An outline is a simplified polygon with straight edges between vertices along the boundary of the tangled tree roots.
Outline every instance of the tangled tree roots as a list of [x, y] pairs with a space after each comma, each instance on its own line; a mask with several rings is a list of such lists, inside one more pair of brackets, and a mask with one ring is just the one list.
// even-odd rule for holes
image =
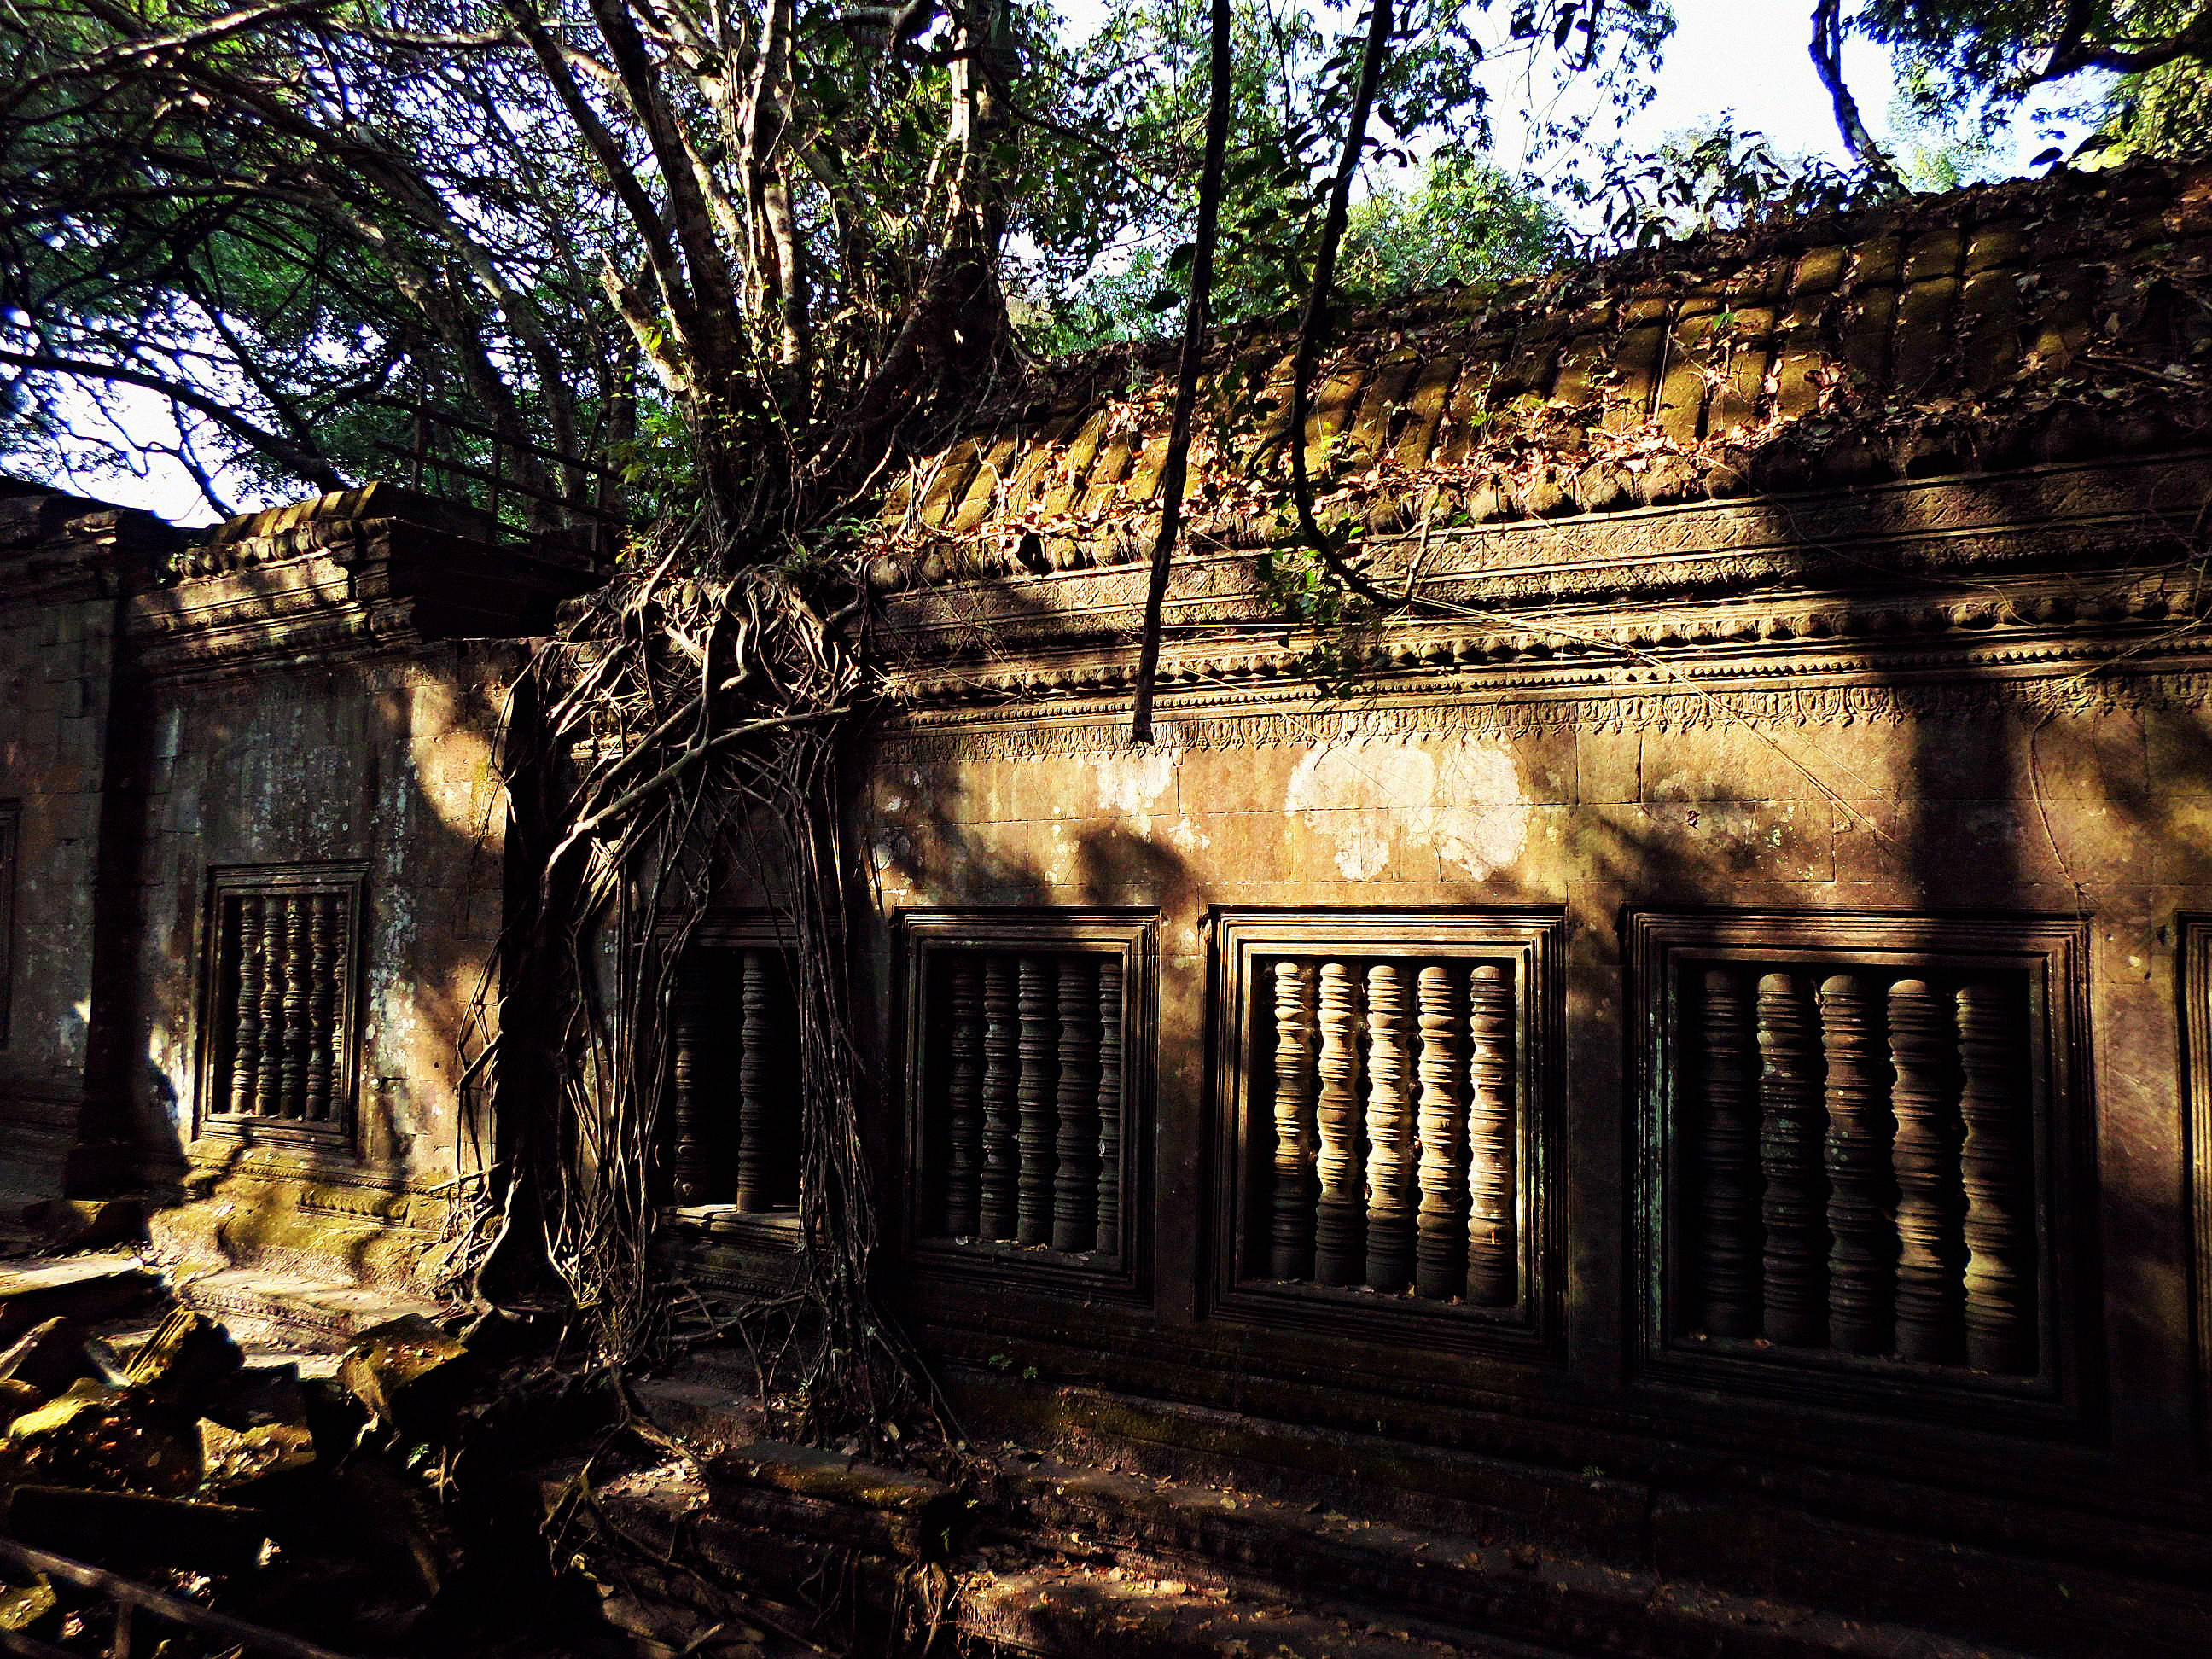
[[650, 1265], [673, 976], [692, 933], [734, 872], [767, 891], [794, 975], [800, 1086], [799, 1271], [791, 1291], [716, 1310], [707, 1328], [744, 1340], [758, 1364], [763, 1403], [780, 1434], [817, 1441], [857, 1439], [872, 1454], [936, 1419], [915, 1357], [872, 1305], [868, 1279], [878, 1231], [857, 1126], [860, 1075], [839, 923], [847, 891], [835, 814], [837, 736], [866, 694], [867, 678], [848, 631], [860, 611], [856, 588], [816, 567], [742, 566], [727, 577], [681, 574], [678, 548], [647, 548], [647, 562], [568, 609], [561, 633], [538, 653], [518, 694], [501, 763], [516, 812], [510, 854], [541, 872], [504, 945], [497, 1088], [510, 1133], [501, 1244], [478, 1253], [475, 1282], [496, 1302], [495, 1263], [533, 1244], [585, 1319], [600, 1358], [621, 1365], [668, 1348], [683, 1288], [657, 1282]]

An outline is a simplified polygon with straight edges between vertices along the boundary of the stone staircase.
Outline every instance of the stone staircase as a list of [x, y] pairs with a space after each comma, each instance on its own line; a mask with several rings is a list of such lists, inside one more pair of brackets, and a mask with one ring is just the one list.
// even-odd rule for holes
[[[919, 1582], [933, 1582], [952, 1626], [974, 1650], [1008, 1655], [1315, 1656], [1641, 1656], [1647, 1659], [1998, 1659], [2041, 1654], [2181, 1659], [2212, 1644], [2212, 1578], [2192, 1571], [2188, 1538], [2108, 1540], [2136, 1569], [1951, 1543], [1713, 1497], [1706, 1513], [1688, 1496], [1656, 1494], [1627, 1481], [1468, 1459], [1408, 1474], [1405, 1448], [1325, 1437], [1366, 1479], [1333, 1469], [1285, 1425], [1271, 1467], [1251, 1455], [1267, 1426], [1119, 1396], [1066, 1413], [1082, 1433], [1004, 1440], [968, 1465], [959, 1486], [756, 1438], [746, 1377], [706, 1360], [635, 1387], [641, 1406], [699, 1456], [705, 1488], [659, 1516], [625, 1513], [623, 1524], [646, 1539], [683, 1537], [752, 1586], [801, 1585], [831, 1557], [845, 1563], [886, 1628], [914, 1617]], [[1738, 1537], [1699, 1553], [1683, 1532], [1734, 1525]], [[1747, 1573], [1744, 1560], [1795, 1558], [1779, 1570]]]

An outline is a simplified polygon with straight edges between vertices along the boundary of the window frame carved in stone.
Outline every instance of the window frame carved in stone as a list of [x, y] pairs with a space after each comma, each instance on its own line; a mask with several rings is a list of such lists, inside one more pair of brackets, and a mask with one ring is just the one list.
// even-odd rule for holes
[[[668, 1083], [663, 1215], [670, 1222], [739, 1249], [796, 1250], [799, 1241], [799, 1085], [796, 1051], [781, 1052], [757, 1060], [746, 1039], [770, 1029], [795, 1040], [795, 1022], [789, 1021], [792, 947], [788, 934], [772, 911], [711, 910], [691, 932], [676, 969], [665, 1027]], [[686, 1147], [702, 1147], [697, 1162], [703, 1166], [712, 1156], [702, 1149], [707, 1126], [692, 1119], [706, 1107], [686, 1108], [690, 1089], [726, 1085], [733, 1099], [736, 1133], [726, 1138], [730, 1156], [727, 1171], [687, 1168]], [[687, 1012], [704, 1012], [717, 988], [734, 993], [734, 1019], [720, 1022], [723, 1052], [736, 1054], [726, 1079], [693, 1074], [711, 1063], [708, 1054], [690, 1052], [684, 1039]], [[732, 1183], [728, 1200], [687, 1197], [684, 1186], [726, 1172]], [[761, 1206], [744, 1203], [749, 1180], [760, 1192], [789, 1200]], [[782, 1120], [774, 1120], [769, 1096], [781, 1090], [791, 1109]], [[775, 1137], [747, 1158], [746, 1130]], [[773, 980], [756, 978], [770, 957], [779, 970]], [[780, 1172], [769, 1166], [780, 1152], [789, 1167]]]
[[[1238, 908], [1214, 912], [1216, 1200], [1211, 1315], [1239, 1322], [1523, 1359], [1557, 1358], [1564, 1261], [1555, 1142], [1562, 1073], [1564, 914], [1554, 907], [1403, 909]], [[1389, 1243], [1373, 1255], [1377, 1135], [1386, 1138], [1382, 1169], [1404, 1200], [1382, 1210]], [[1297, 1057], [1290, 1107], [1280, 1094], [1284, 1047]], [[1379, 1068], [1400, 1109], [1378, 1115], [1373, 1086]], [[1336, 1189], [1361, 1195], [1360, 1214], [1329, 1200], [1333, 1152]], [[1379, 1056], [1373, 1013], [1379, 997], [1389, 1010]], [[1406, 1287], [1394, 1292], [1372, 1288], [1376, 1271]], [[1328, 1092], [1339, 1094], [1330, 1133]]]
[[1626, 926], [1638, 1114], [1638, 1341], [1644, 1381], [2033, 1431], [2066, 1431], [2084, 1421], [2087, 1312], [2094, 1152], [2087, 1049], [2087, 923], [2074, 916], [1741, 910], [1634, 913]]
[[[197, 1135], [357, 1151], [368, 865], [358, 860], [307, 864], [213, 866], [209, 870], [204, 913], [195, 1119]], [[265, 1040], [269, 1030], [301, 1028], [299, 1040], [274, 1049]], [[229, 1110], [227, 1103], [243, 1097], [275, 1103], [276, 1109]], [[262, 929], [258, 950], [245, 944], [248, 926]], [[240, 1068], [242, 1050], [253, 1057], [252, 1081]], [[271, 951], [282, 957], [280, 972], [268, 972]], [[270, 906], [280, 901], [282, 921], [271, 921]]]
[[[1137, 1304], [1150, 1297], [1153, 1064], [1157, 1018], [1157, 915], [1150, 910], [903, 910], [896, 919], [904, 1042], [907, 1197], [903, 1222], [909, 1260], [932, 1272]], [[972, 1196], [979, 1232], [964, 1236], [952, 1231], [949, 1214], [966, 1211]], [[995, 1227], [1016, 1238], [982, 1235], [996, 1206], [1004, 1212]], [[990, 1173], [993, 1144], [1002, 1148], [996, 1182]], [[1072, 1164], [1079, 1178], [1059, 1179]], [[1073, 1248], [1086, 1232], [1091, 1247]], [[1049, 1188], [1039, 1174], [1050, 1163]]]

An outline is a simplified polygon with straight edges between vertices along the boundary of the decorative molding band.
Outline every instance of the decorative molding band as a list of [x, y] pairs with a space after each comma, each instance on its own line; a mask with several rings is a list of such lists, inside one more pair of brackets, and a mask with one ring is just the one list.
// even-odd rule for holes
[[[1446, 738], [1518, 739], [1553, 733], [1628, 730], [1689, 731], [1734, 724], [1765, 728], [2015, 715], [2078, 717], [2141, 708], [2203, 708], [2212, 699], [2212, 672], [2202, 669], [2087, 674], [2078, 668], [2061, 674], [1933, 680], [1922, 683], [1622, 690], [1474, 698], [1427, 685], [1428, 701], [1349, 706], [1271, 707], [1249, 695], [1230, 708], [1171, 712], [1158, 721], [1160, 747], [1205, 751], [1419, 741]], [[1098, 756], [1127, 748], [1127, 712], [1091, 708], [1060, 719], [1041, 719], [1035, 709], [994, 711], [955, 722], [906, 720], [879, 727], [872, 738], [883, 761], [895, 764]]]
[[[1456, 605], [1505, 607], [1601, 599], [1611, 604], [1721, 592], [1832, 591], [2073, 564], [2092, 545], [2103, 565], [2177, 554], [2190, 538], [2192, 514], [2212, 485], [2212, 458], [2192, 453], [2118, 465], [2036, 469], [1996, 478], [1915, 482], [1796, 497], [1650, 508], [1563, 521], [1533, 520], [1375, 538], [1365, 546], [1385, 586], [1419, 565], [1434, 597]], [[1129, 631], [1142, 609], [1147, 577], [1133, 560], [1114, 567], [1032, 574], [1015, 554], [886, 597], [884, 635], [922, 656], [939, 654], [982, 630], [1011, 628], [1025, 641], [1093, 637]], [[1166, 609], [1173, 623], [1217, 624], [1267, 619], [1260, 551], [1200, 548], [1177, 562]]]

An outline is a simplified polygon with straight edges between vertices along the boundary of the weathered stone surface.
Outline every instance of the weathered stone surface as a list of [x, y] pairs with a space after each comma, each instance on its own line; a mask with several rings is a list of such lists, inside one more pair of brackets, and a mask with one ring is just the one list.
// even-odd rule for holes
[[412, 1400], [419, 1401], [435, 1391], [443, 1374], [458, 1368], [469, 1356], [465, 1345], [418, 1315], [408, 1315], [364, 1332], [345, 1354], [339, 1365], [338, 1380], [372, 1414], [388, 1422], [404, 1416]]
[[212, 1419], [203, 1419], [198, 1425], [205, 1485], [211, 1490], [246, 1487], [266, 1476], [285, 1474], [308, 1468], [317, 1461], [314, 1437], [305, 1422], [266, 1424], [234, 1431]]
[[172, 1310], [130, 1359], [124, 1376], [127, 1385], [150, 1398], [194, 1414], [204, 1412], [234, 1387], [244, 1358], [227, 1328], [193, 1310], [180, 1307]]
[[15, 1270], [0, 1270], [0, 1340], [11, 1340], [36, 1324], [63, 1315], [88, 1322], [113, 1316], [149, 1304], [159, 1291], [158, 1279], [133, 1256], [119, 1255], [70, 1257]]
[[22, 1478], [106, 1490], [137, 1490], [167, 1495], [185, 1492], [198, 1484], [201, 1474], [198, 1445], [177, 1433], [172, 1414], [132, 1391], [82, 1379], [52, 1400], [15, 1419], [7, 1431]]
[[88, 1332], [82, 1322], [59, 1316], [38, 1325], [17, 1340], [0, 1358], [0, 1377], [21, 1382], [41, 1400], [58, 1395], [79, 1378], [100, 1378], [100, 1369], [87, 1353]]

